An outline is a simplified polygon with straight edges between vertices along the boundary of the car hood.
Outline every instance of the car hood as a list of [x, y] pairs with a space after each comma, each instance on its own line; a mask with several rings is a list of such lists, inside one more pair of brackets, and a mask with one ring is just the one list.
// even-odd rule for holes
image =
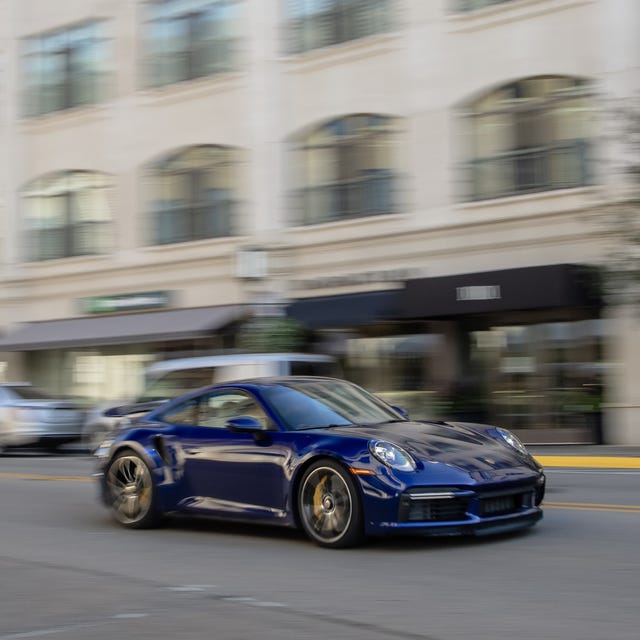
[[492, 427], [480, 426], [473, 428], [463, 423], [415, 422], [409, 421], [367, 426], [355, 426], [335, 427], [331, 429], [332, 433], [366, 438], [370, 440], [384, 440], [400, 446], [423, 464], [434, 463], [441, 463], [471, 474], [478, 479], [495, 478], [502, 475], [512, 475], [509, 471], [517, 468], [537, 471], [537, 466], [530, 456], [522, 454], [505, 443], [489, 435], [484, 430]]

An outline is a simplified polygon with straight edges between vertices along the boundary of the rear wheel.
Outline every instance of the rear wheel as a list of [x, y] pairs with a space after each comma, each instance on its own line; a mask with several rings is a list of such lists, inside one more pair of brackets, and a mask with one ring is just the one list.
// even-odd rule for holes
[[156, 491], [150, 469], [146, 463], [139, 455], [132, 451], [123, 451], [114, 457], [105, 472], [105, 500], [110, 509], [115, 520], [122, 525], [131, 528], [150, 528], [155, 526], [159, 523], [160, 517], [156, 503]]
[[311, 465], [302, 478], [298, 496], [298, 510], [302, 526], [307, 535], [315, 542], [323, 547], [343, 548], [356, 545], [363, 540], [363, 522], [361, 501], [357, 486], [353, 480], [342, 466], [330, 460], [322, 460]]

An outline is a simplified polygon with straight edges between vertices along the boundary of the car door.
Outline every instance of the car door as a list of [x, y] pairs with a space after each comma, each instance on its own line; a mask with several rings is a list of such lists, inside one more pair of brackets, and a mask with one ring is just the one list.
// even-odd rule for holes
[[[185, 506], [227, 515], [261, 517], [278, 519], [285, 517], [286, 485], [285, 467], [290, 456], [288, 447], [278, 437], [279, 432], [272, 429], [271, 420], [255, 397], [242, 389], [226, 389], [206, 393], [193, 398], [164, 414], [163, 420], [173, 425], [173, 431], [181, 447], [184, 463]], [[265, 428], [258, 433], [230, 431], [225, 425], [228, 420], [240, 416], [255, 417]]]

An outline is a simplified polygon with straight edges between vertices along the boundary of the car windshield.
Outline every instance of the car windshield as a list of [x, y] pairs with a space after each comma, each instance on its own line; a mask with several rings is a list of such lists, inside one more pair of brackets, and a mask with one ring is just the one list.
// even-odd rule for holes
[[332, 380], [300, 380], [273, 385], [265, 388], [262, 393], [265, 401], [288, 430], [295, 430], [363, 424], [378, 424], [382, 422], [401, 421], [405, 419], [391, 407], [362, 389], [347, 382]]

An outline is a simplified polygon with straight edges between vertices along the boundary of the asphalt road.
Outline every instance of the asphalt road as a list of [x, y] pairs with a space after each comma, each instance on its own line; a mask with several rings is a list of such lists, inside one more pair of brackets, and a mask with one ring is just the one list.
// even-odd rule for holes
[[297, 532], [183, 519], [154, 531], [129, 531], [112, 524], [106, 511], [98, 504], [94, 485], [89, 479], [91, 460], [85, 456], [56, 457], [16, 455], [0, 458], [0, 639], [104, 640], [112, 638], [198, 640], [344, 639], [499, 640], [635, 640], [640, 636], [640, 470], [550, 469], [545, 520], [527, 533], [485, 539], [404, 539], [375, 541], [360, 549], [337, 551], [319, 549]]

